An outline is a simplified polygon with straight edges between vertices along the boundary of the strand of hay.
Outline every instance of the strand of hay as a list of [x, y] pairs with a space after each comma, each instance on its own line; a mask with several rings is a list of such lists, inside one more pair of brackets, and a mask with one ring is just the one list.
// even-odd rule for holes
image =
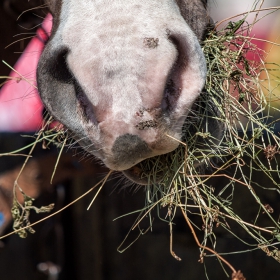
[[[279, 119], [272, 118], [271, 113], [280, 111], [270, 103], [274, 93], [268, 82], [276, 81], [278, 87], [280, 79], [274, 74], [280, 65], [265, 63], [265, 53], [256, 46], [250, 35], [252, 26], [246, 23], [245, 18], [235, 22], [230, 22], [221, 30], [210, 33], [203, 46], [203, 50], [207, 61], [208, 74], [204, 92], [197, 101], [192, 112], [188, 116], [183, 131], [183, 138], [178, 149], [171, 153], [147, 160], [139, 164], [143, 177], [148, 177], [149, 184], [146, 188], [146, 205], [136, 223], [137, 227], [145, 215], [152, 215], [151, 211], [156, 207], [159, 214], [161, 208], [166, 208], [166, 217], [158, 217], [168, 223], [172, 223], [177, 209], [182, 209], [185, 218], [194, 223], [200, 215], [200, 224], [196, 224], [196, 229], [204, 233], [202, 245], [210, 244], [215, 249], [216, 239], [215, 232], [222, 228], [252, 248], [260, 248], [280, 263], [280, 256], [279, 246], [280, 238], [280, 225], [277, 220], [279, 213], [274, 213], [274, 208], [261, 200], [259, 195], [265, 192], [273, 193], [278, 196], [280, 192], [279, 153], [279, 134], [274, 132], [274, 128]], [[241, 188], [246, 188], [247, 196], [251, 196], [250, 205], [244, 205], [243, 212], [248, 212], [247, 206], [252, 208], [250, 222], [242, 218], [242, 211], [237, 213], [233, 205], [240, 207], [236, 201], [242, 201], [242, 197], [235, 197]], [[243, 230], [244, 234], [240, 236], [235, 233], [238, 224]], [[200, 252], [202, 259], [207, 256], [205, 249], [201, 245]], [[250, 237], [255, 242], [248, 244], [243, 238]], [[265, 177], [267, 181], [266, 185], [261, 184]], [[223, 128], [223, 134], [219, 134], [219, 128]], [[218, 179], [227, 184], [221, 186]], [[214, 181], [216, 189], [212, 188]]]
[[[271, 117], [272, 112], [279, 113], [279, 109], [273, 106], [271, 102], [274, 98], [274, 87], [279, 86], [280, 80], [275, 74], [280, 65], [265, 62], [266, 54], [255, 45], [250, 33], [252, 26], [246, 23], [246, 14], [242, 20], [230, 22], [221, 30], [211, 32], [202, 46], [208, 66], [208, 72], [205, 89], [188, 116], [183, 131], [183, 138], [177, 141], [181, 144], [174, 152], [147, 160], [138, 165], [143, 177], [148, 178], [149, 184], [145, 187], [146, 197], [145, 207], [139, 210], [139, 215], [132, 228], [140, 227], [141, 221], [148, 215], [152, 222], [152, 211], [156, 209], [160, 219], [170, 225], [170, 252], [175, 259], [180, 260], [172, 248], [172, 230], [173, 222], [177, 209], [181, 211], [195, 238], [200, 251], [200, 262], [206, 257], [216, 256], [223, 261], [221, 255], [215, 252], [216, 241], [216, 232], [228, 232], [249, 246], [251, 250], [257, 248], [261, 249], [269, 256], [280, 262], [279, 244], [280, 240], [280, 226], [277, 220], [279, 213], [270, 205], [260, 199], [262, 193], [280, 195], [279, 148], [279, 134], [274, 132], [274, 128], [279, 120]], [[15, 197], [14, 211], [16, 209], [15, 229], [24, 238], [30, 225], [28, 218], [32, 199], [24, 194], [27, 205], [20, 205]], [[42, 142], [44, 149], [52, 142], [60, 148], [65, 147], [67, 140], [67, 132], [46, 127], [39, 134], [33, 145]], [[242, 273], [233, 269], [232, 279], [245, 279]], [[239, 195], [240, 189], [245, 190], [247, 202]], [[198, 241], [197, 234], [198, 230], [203, 233], [202, 241]], [[248, 236], [254, 241], [249, 244], [244, 240]], [[236, 233], [237, 225], [245, 234]], [[244, 218], [245, 214], [250, 214], [249, 222]], [[262, 182], [265, 177], [267, 181], [266, 186]], [[140, 229], [140, 235], [146, 232]], [[162, 209], [167, 215], [162, 216]], [[270, 87], [273, 79], [274, 86]]]

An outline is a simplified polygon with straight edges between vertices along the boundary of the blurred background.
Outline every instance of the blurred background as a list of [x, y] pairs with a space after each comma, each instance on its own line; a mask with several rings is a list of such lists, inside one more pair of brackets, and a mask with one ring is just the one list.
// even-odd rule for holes
[[[203, 264], [199, 263], [199, 251], [191, 233], [183, 218], [179, 213], [175, 219], [173, 249], [182, 260], [178, 262], [170, 255], [169, 225], [157, 219], [157, 213], [153, 213], [154, 219], [153, 230], [139, 236], [139, 229], [132, 231], [121, 249], [126, 247], [139, 237], [137, 241], [121, 254], [116, 250], [125, 238], [136, 218], [137, 214], [113, 221], [115, 218], [144, 207], [145, 193], [141, 188], [136, 191], [134, 187], [123, 189], [118, 179], [111, 179], [103, 189], [89, 211], [85, 211], [95, 193], [90, 194], [61, 213], [35, 226], [36, 233], [28, 235], [27, 239], [21, 239], [15, 234], [0, 241], [0, 280], [27, 279], [72, 280], [105, 279], [207, 279], [206, 273], [210, 279], [228, 279], [220, 262], [214, 257], [205, 258]], [[75, 199], [97, 183], [107, 171], [99, 166], [92, 160], [80, 162], [80, 156], [74, 157], [71, 151], [63, 154], [53, 184], [49, 183], [58, 151], [55, 147], [45, 150], [39, 144], [34, 152], [34, 156], [25, 169], [20, 184], [29, 195], [36, 197], [35, 205], [40, 206], [55, 203], [55, 210], [59, 209]], [[42, 1], [2, 0], [0, 4], [0, 58], [13, 67], [31, 39], [18, 40], [27, 37], [33, 37], [47, 13], [45, 8], [32, 9], [42, 5]], [[279, 280], [280, 264], [260, 250], [251, 251], [236, 238], [221, 229], [217, 229], [217, 251], [222, 253], [244, 251], [243, 253], [227, 255], [224, 257], [235, 267], [241, 270], [248, 279], [262, 279]], [[32, 136], [39, 128], [38, 122], [34, 122], [31, 127], [26, 128], [20, 109], [12, 110], [12, 99], [3, 99], [4, 93], [0, 90], [0, 101], [5, 102], [0, 117], [0, 133], [0, 153], [16, 150], [32, 143], [35, 139], [21, 136], [22, 134]], [[12, 231], [11, 215], [9, 211], [12, 201], [12, 187], [24, 158], [20, 157], [0, 157], [0, 236]], [[251, 10], [254, 4], [254, 0], [211, 0], [209, 8], [209, 12], [214, 21], [218, 22], [231, 16]], [[280, 13], [279, 11], [260, 21], [253, 30], [255, 37], [280, 44]], [[264, 41], [255, 42], [268, 53], [267, 59], [280, 64], [280, 55], [279, 48]], [[250, 197], [235, 207], [246, 210], [244, 217], [250, 219]], [[7, 129], [7, 122], [3, 123], [5, 118], [9, 120], [15, 118], [24, 122], [14, 130], [12, 123]], [[8, 66], [0, 61], [0, 77], [8, 76], [11, 70]], [[227, 184], [227, 179], [218, 179], [210, 183], [218, 189]], [[264, 197], [271, 205], [279, 203], [279, 198], [263, 193]], [[262, 8], [280, 5], [280, 0], [265, 0]], [[36, 99], [34, 87], [29, 85], [25, 94]], [[236, 229], [237, 234], [249, 243], [252, 241], [242, 230]], [[246, 192], [242, 186], [237, 186], [237, 195], [246, 198]], [[43, 108], [39, 106], [37, 101], [38, 109], [33, 119], [41, 117]], [[148, 217], [141, 224], [141, 229], [146, 229], [150, 226]], [[44, 215], [31, 214], [32, 222], [44, 217]], [[35, 69], [26, 73], [32, 81]], [[166, 216], [167, 209], [163, 208], [162, 216]], [[276, 103], [279, 89], [275, 88]], [[203, 231], [197, 235], [202, 239]], [[254, 17], [249, 15], [248, 22]], [[18, 84], [13, 79], [12, 84]], [[0, 83], [5, 81], [1, 78]]]

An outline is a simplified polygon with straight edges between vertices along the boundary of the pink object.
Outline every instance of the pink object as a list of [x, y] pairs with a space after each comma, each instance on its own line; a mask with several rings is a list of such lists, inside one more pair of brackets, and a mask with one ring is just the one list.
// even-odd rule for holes
[[39, 130], [43, 122], [42, 115], [43, 105], [38, 94], [36, 86], [36, 68], [41, 54], [50, 34], [52, 26], [52, 17], [49, 13], [42, 24], [42, 27], [38, 29], [36, 36], [30, 42], [14, 67], [15, 71], [10, 72], [11, 79], [4, 85], [0, 91], [0, 131], [13, 132], [27, 132]]

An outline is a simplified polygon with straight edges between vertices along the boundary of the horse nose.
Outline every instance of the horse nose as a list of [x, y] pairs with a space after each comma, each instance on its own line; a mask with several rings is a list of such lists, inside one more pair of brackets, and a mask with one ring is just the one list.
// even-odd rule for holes
[[69, 52], [69, 49], [63, 45], [54, 47], [53, 48], [51, 44], [49, 46], [45, 48], [45, 50], [42, 55], [39, 64], [39, 68], [42, 68], [40, 72], [41, 75], [41, 73], [50, 75], [52, 79], [61, 83], [68, 83], [72, 81], [73, 77], [68, 68], [66, 60]]
[[116, 138], [112, 148], [113, 159], [114, 157], [113, 164], [115, 165], [114, 170], [118, 170], [121, 165], [121, 169], [124, 170], [136, 164], [142, 160], [148, 157], [152, 152], [147, 143], [140, 138], [139, 136], [127, 133]]

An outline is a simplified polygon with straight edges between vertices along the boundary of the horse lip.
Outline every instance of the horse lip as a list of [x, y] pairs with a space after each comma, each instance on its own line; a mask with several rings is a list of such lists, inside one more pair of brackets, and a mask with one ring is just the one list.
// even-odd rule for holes
[[125, 176], [126, 177], [133, 182], [139, 185], [143, 185], [143, 186], [151, 184], [160, 183], [161, 180], [163, 176], [163, 172], [159, 172], [156, 176], [157, 177], [153, 176], [152, 180], [150, 180], [149, 176], [145, 174], [140, 166], [140, 163], [137, 164], [126, 170], [122, 171], [122, 172]]

